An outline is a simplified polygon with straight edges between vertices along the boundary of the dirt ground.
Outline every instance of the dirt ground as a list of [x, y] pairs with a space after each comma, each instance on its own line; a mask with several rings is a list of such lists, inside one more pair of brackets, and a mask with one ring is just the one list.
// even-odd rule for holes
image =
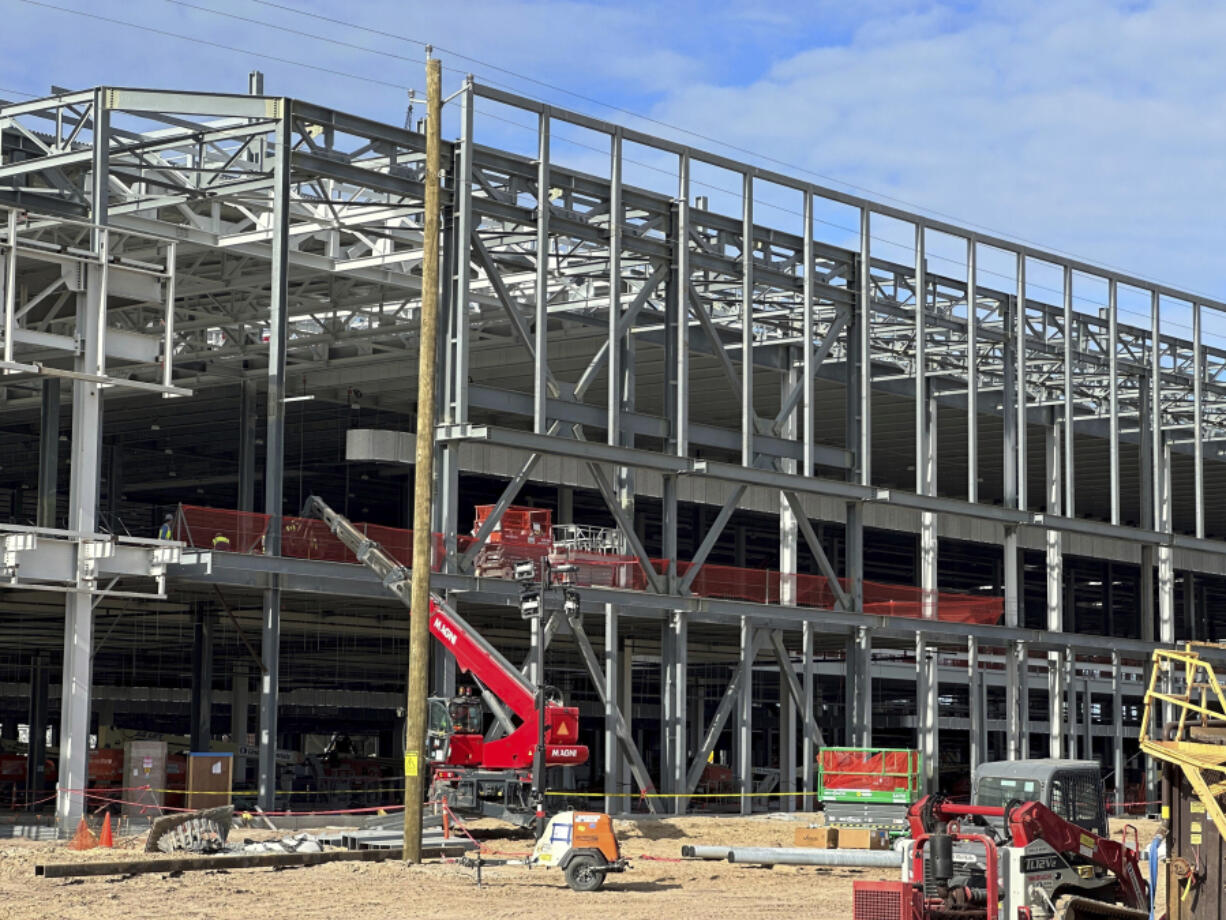
[[[612, 877], [601, 892], [582, 894], [567, 889], [559, 871], [511, 865], [487, 866], [479, 889], [472, 870], [453, 863], [407, 867], [399, 863], [336, 863], [286, 870], [251, 869], [226, 872], [193, 872], [180, 875], [150, 874], [128, 878], [45, 879], [34, 875], [35, 864], [143, 856], [143, 836], [118, 839], [114, 850], [69, 851], [64, 844], [7, 839], [0, 848], [0, 917], [4, 920], [126, 920], [156, 917], [269, 920], [315, 918], [482, 920], [579, 917], [584, 916], [642, 920], [785, 917], [850, 918], [853, 879], [896, 879], [897, 871], [789, 867], [763, 868], [679, 859], [682, 844], [792, 846], [795, 828], [816, 822], [811, 814], [766, 817], [698, 817], [617, 822], [617, 832], [634, 868]], [[497, 824], [475, 825], [491, 861], [524, 854], [531, 844], [527, 839], [498, 836]], [[1144, 846], [1157, 828], [1156, 822], [1137, 822]], [[274, 835], [235, 829], [230, 842]]]

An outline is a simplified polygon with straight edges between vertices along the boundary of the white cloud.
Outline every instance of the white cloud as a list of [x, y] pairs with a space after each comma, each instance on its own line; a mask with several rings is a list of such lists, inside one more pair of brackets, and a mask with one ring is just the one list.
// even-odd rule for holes
[[[925, 0], [781, 0], [766, 7], [722, 0], [646, 5], [564, 0], [456, 0], [443, 6], [375, 0], [342, 8], [332, 0], [283, 0], [306, 9], [390, 32], [428, 39], [445, 49], [445, 87], [452, 89], [467, 69], [531, 95], [660, 134], [668, 130], [458, 58], [456, 51], [598, 99], [612, 101], [733, 144], [1016, 236], [1226, 299], [1226, 277], [1217, 258], [1226, 241], [1217, 201], [1224, 184], [1226, 73], [1219, 50], [1226, 45], [1226, 5], [1208, 0], [1155, 0], [1151, 2], [996, 0], [936, 3]], [[5, 28], [25, 41], [0, 59], [0, 86], [44, 93], [50, 83], [78, 87], [102, 84], [242, 91], [248, 69], [265, 69], [268, 89], [393, 122], [404, 118], [405, 92], [47, 10], [11, 0], [4, 5]], [[406, 86], [423, 83], [420, 65], [236, 22], [158, 0], [132, 0], [120, 5], [50, 1]], [[192, 0], [203, 5], [415, 58], [421, 48], [238, 0]], [[489, 130], [531, 145], [530, 133], [503, 123]], [[598, 162], [599, 153], [576, 148], [572, 155]], [[697, 145], [740, 156], [700, 140]]]
[[1226, 41], [1226, 6], [1167, 1], [1140, 8], [1085, 0], [1057, 5], [998, 3], [968, 19], [940, 10], [866, 21], [845, 47], [814, 48], [775, 63], [762, 78], [744, 87], [696, 83], [669, 94], [655, 109], [657, 118], [710, 134], [714, 125], [729, 142], [927, 207], [1187, 288], [1226, 298], [1226, 277], [1217, 257], [1226, 241], [1217, 200], [1226, 174], [1221, 154], [1226, 129], [1215, 115], [1226, 102], [1219, 51]]

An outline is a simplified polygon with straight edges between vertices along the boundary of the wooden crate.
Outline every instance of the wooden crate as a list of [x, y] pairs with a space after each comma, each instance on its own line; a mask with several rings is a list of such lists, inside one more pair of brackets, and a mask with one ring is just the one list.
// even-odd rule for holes
[[838, 836], [839, 847], [845, 849], [880, 850], [889, 850], [891, 845], [888, 832], [882, 829], [860, 828], [840, 828]]
[[830, 827], [807, 827], [795, 829], [794, 846], [799, 847], [807, 847], [825, 849], [834, 849], [839, 847], [839, 829]]

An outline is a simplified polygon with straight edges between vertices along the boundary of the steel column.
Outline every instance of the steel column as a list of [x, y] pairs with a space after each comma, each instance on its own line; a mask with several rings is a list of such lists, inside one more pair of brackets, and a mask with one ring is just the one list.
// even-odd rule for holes
[[796, 763], [796, 703], [781, 675], [779, 688], [779, 711], [780, 793], [779, 810], [783, 812], [792, 812], [797, 810], [796, 783], [797, 774]]
[[61, 382], [59, 377], [44, 377], [40, 383], [40, 424], [36, 522], [38, 526], [52, 528], [56, 525], [61, 393]]
[[618, 712], [620, 696], [619, 679], [620, 675], [618, 613], [615, 605], [605, 605], [604, 625], [604, 772], [605, 812], [611, 814], [618, 813], [625, 808], [625, 803], [620, 797], [623, 791], [620, 776], [621, 759], [618, 738]]
[[753, 705], [753, 667], [756, 654], [756, 630], [749, 617], [742, 617], [740, 637], [741, 658], [738, 665], [741, 671], [738, 693], [737, 740], [739, 786], [744, 797], [740, 801], [740, 811], [744, 816], [752, 813], [754, 800], [749, 796], [754, 792], [753, 773], [754, 762], [752, 709]]
[[[807, 620], [802, 627], [802, 664], [803, 672], [802, 690], [804, 698], [802, 716], [805, 724], [816, 723], [817, 715], [815, 676], [815, 631], [813, 622]], [[816, 784], [815, 766], [816, 750], [815, 740], [806, 731], [802, 737], [802, 787], [805, 792], [811, 794], [815, 792]]]
[[1119, 349], [1118, 326], [1118, 286], [1114, 278], [1108, 281], [1108, 372], [1109, 430], [1108, 437], [1110, 492], [1110, 522], [1117, 526], [1121, 523], [1120, 454], [1119, 379], [1118, 356]]
[[1204, 539], [1205, 533], [1204, 454], [1204, 416], [1203, 377], [1205, 372], [1202, 336], [1202, 306], [1196, 302], [1192, 306], [1193, 322], [1193, 365], [1192, 374], [1193, 396], [1193, 457], [1194, 467], [1193, 496], [1195, 519], [1195, 536], [1199, 539]]
[[7, 211], [6, 226], [6, 242], [4, 258], [0, 268], [0, 308], [2, 308], [2, 327], [0, 327], [3, 343], [0, 349], [0, 357], [6, 362], [14, 362], [14, 338], [16, 315], [16, 271], [18, 258], [17, 253], [17, 226], [18, 212], [16, 208], [11, 208]]
[[[231, 677], [230, 740], [241, 748], [248, 746], [249, 729], [249, 671], [246, 664], [236, 664]], [[234, 764], [233, 775], [235, 785], [245, 787], [247, 779], [247, 758], [237, 753]]]
[[1113, 731], [1112, 736], [1112, 747], [1114, 790], [1114, 800], [1117, 814], [1121, 813], [1125, 798], [1124, 778], [1123, 721], [1121, 682], [1121, 659], [1118, 651], [1111, 651], [1112, 674], [1111, 678]]
[[967, 285], [966, 289], [967, 311], [967, 378], [968, 382], [967, 401], [967, 502], [978, 502], [978, 438], [979, 386], [978, 333], [977, 244], [972, 236], [967, 241]]
[[[283, 505], [286, 349], [288, 333], [288, 271], [292, 126], [289, 100], [281, 100], [282, 115], [275, 129], [275, 147], [273, 201], [273, 229], [271, 249], [269, 320], [269, 353], [267, 373], [267, 418], [265, 442], [265, 512], [268, 517], [266, 553], [271, 556], [280, 555]], [[277, 782], [276, 756], [279, 679], [280, 612], [281, 590], [278, 577], [274, 576], [273, 583], [264, 591], [261, 657], [266, 670], [262, 676], [259, 709], [259, 749], [258, 798], [260, 807], [267, 811], [275, 810]]]
[[[747, 171], [743, 177], [742, 206], [742, 242], [741, 251], [742, 267], [741, 328], [741, 461], [744, 466], [753, 466], [756, 454], [755, 448], [754, 357], [754, 181], [752, 172]], [[683, 236], [680, 241], [682, 245], [688, 244]], [[805, 348], [812, 347], [807, 342]]]
[[34, 655], [31, 660], [28, 723], [27, 765], [39, 765], [32, 769], [27, 768], [25, 791], [25, 799], [33, 810], [33, 803], [42, 801], [45, 787], [45, 770], [43, 766], [46, 760], [49, 684], [51, 670], [48, 654], [41, 652]]
[[[1167, 542], [1157, 546], [1158, 608], [1159, 619], [1157, 640], [1168, 645], [1175, 642], [1175, 603], [1174, 599], [1175, 581], [1172, 546]], [[1172, 488], [1171, 475], [1171, 457], [1172, 447], [1169, 441], [1165, 441], [1162, 450], [1162, 463], [1158, 473], [1157, 491], [1159, 503], [1158, 529], [1170, 535], [1173, 530]]]
[[245, 379], [239, 385], [239, 433], [237, 506], [240, 511], [255, 512], [256, 438], [258, 413], [257, 404], [258, 397], [257, 384], [254, 379]]
[[984, 691], [983, 673], [980, 667], [980, 642], [972, 635], [966, 642], [966, 679], [967, 713], [970, 717], [970, 730], [969, 745], [971, 773], [975, 772], [975, 768], [988, 759], [988, 716]]
[[[460, 137], [455, 146], [453, 173], [446, 182], [452, 192], [452, 203], [445, 206], [443, 212], [443, 282], [440, 309], [441, 365], [443, 369], [438, 416], [447, 424], [464, 424], [468, 422], [470, 277], [472, 258], [473, 81], [469, 75], [460, 96]], [[444, 536], [444, 572], [463, 571], [476, 555], [460, 557], [456, 545], [456, 534], [460, 532], [459, 483], [459, 444], [443, 441], [436, 448], [438, 498], [434, 509], [438, 529]]]
[[1074, 370], [1074, 317], [1072, 305], [1073, 293], [1073, 277], [1072, 268], [1066, 264], [1063, 275], [1063, 312], [1064, 334], [1063, 361], [1063, 387], [1064, 391], [1063, 418], [1064, 439], [1063, 450], [1064, 474], [1064, 489], [1063, 514], [1069, 517], [1076, 517], [1075, 490], [1075, 420], [1076, 412], [1073, 388]]
[[673, 427], [670, 447], [677, 456], [687, 456], [690, 416], [689, 393], [690, 359], [689, 350], [690, 250], [689, 241], [690, 219], [690, 160], [687, 152], [679, 157], [678, 171], [678, 196], [676, 212], [676, 229], [673, 257], [675, 277], [672, 294], [675, 324], [670, 342], [673, 352], [670, 367], [665, 369], [674, 375], [670, 392]]
[[[860, 248], [857, 264], [856, 305], [846, 329], [847, 364], [846, 447], [853, 455], [853, 465], [847, 474], [850, 481], [866, 486], [871, 484], [871, 463], [872, 355], [871, 344], [872, 324], [871, 213], [866, 206], [860, 210]], [[845, 574], [851, 610], [863, 611], [863, 592], [864, 510], [862, 502], [848, 502], [845, 506]], [[811, 424], [812, 416], [806, 416], [806, 424]]]
[[[60, 833], [71, 833], [83, 812], [84, 802], [80, 792], [88, 786], [87, 759], [90, 733], [93, 636], [93, 598], [89, 592], [97, 577], [83, 541], [76, 544], [76, 590], [66, 594], [60, 718], [60, 750], [56, 815]], [[90, 247], [97, 261], [85, 268], [85, 291], [77, 296], [76, 332], [81, 344], [73, 364], [77, 372], [96, 377], [105, 373], [104, 342], [108, 296], [109, 236], [108, 232], [110, 119], [105, 90], [97, 90], [93, 99], [93, 144], [91, 170], [91, 218]], [[73, 381], [71, 460], [68, 528], [86, 536], [97, 531], [102, 410], [102, 388], [96, 380], [80, 379]]]
[[534, 430], [538, 433], [545, 433], [548, 427], [547, 400], [549, 396], [547, 362], [548, 336], [548, 313], [550, 266], [550, 182], [550, 116], [547, 108], [540, 113], [538, 125], [536, 262], [536, 290], [535, 294], [533, 395], [534, 399]]
[[[689, 691], [689, 614], [677, 611], [669, 619], [666, 627], [672, 631], [673, 660], [668, 664], [672, 671], [672, 720], [668, 730], [672, 732], [672, 762], [668, 764], [668, 784], [675, 796], [685, 791], [685, 773], [689, 764], [687, 742], [689, 733], [686, 721], [689, 714], [689, 704], [687, 695]], [[688, 800], [674, 798], [673, 803], [677, 815], [684, 815]]]
[[871, 746], [872, 726], [872, 634], [866, 627], [858, 627], [848, 640], [848, 678], [845, 684], [846, 736], [849, 745], [866, 747]]
[[856, 437], [848, 442], [848, 449], [855, 453], [857, 481], [864, 486], [872, 483], [871, 419], [872, 399], [872, 311], [873, 297], [871, 267], [871, 211], [864, 205], [860, 210], [858, 273], [855, 315], [847, 330], [848, 352], [848, 385], [849, 418], [854, 416], [854, 427], [848, 432]]
[[[797, 512], [785, 496], [781, 495], [779, 518], [779, 604], [794, 606], [797, 602], [796, 589], [797, 585], [798, 541], [799, 534]], [[797, 365], [795, 350], [789, 349], [788, 369], [784, 391], [789, 391], [801, 382], [798, 378], [807, 371]], [[779, 433], [782, 438], [794, 440], [798, 432], [797, 413], [794, 409], [786, 415]], [[797, 473], [797, 461], [785, 458], [780, 464], [782, 472], [793, 474]], [[810, 351], [806, 345], [805, 352]]]
[[211, 750], [212, 732], [211, 718], [212, 700], [214, 626], [215, 618], [211, 610], [196, 609], [193, 619], [190, 746], [192, 752], [205, 752]]
[[[79, 791], [87, 787], [87, 758], [91, 711], [93, 620], [93, 598], [89, 592], [94, 583], [91, 565], [86, 554], [88, 545], [81, 541], [77, 546], [77, 591], [67, 593], [62, 682], [59, 777], [57, 820], [62, 834], [73, 830], [82, 812], [83, 802]], [[70, 491], [68, 528], [83, 534], [93, 534], [97, 528], [99, 481], [99, 447], [101, 424], [101, 387], [95, 381], [77, 380], [73, 385]], [[88, 279], [86, 292], [78, 297], [77, 321], [83, 347], [75, 362], [80, 372], [99, 374], [95, 344], [106, 294], [103, 268], [91, 266], [87, 271]]]
[[1017, 257], [1017, 296], [1014, 320], [1014, 355], [1016, 366], [1014, 382], [1016, 389], [1016, 409], [1015, 413], [1016, 433], [1014, 442], [1016, 459], [1016, 507], [1024, 510], [1028, 507], [1027, 484], [1027, 396], [1026, 259], [1025, 252], [1018, 252]]
[[916, 746], [922, 754], [922, 785], [924, 792], [929, 794], [938, 792], [939, 732], [938, 710], [939, 690], [939, 678], [937, 650], [928, 646], [923, 632], [917, 632], [915, 650], [916, 660]]
[[802, 363], [801, 374], [802, 378], [801, 413], [802, 460], [799, 472], [804, 476], [812, 476], [814, 471], [813, 457], [815, 440], [814, 436], [815, 394], [813, 347], [816, 335], [814, 325], [815, 292], [814, 287], [814, 270], [813, 193], [807, 189], [803, 196], [804, 243], [803, 250]]
[[[1062, 532], [1050, 528], [1045, 531], [1046, 555], [1046, 627], [1051, 632], [1062, 632], [1064, 627], [1063, 616], [1064, 587], [1063, 582]], [[1060, 653], [1052, 650], [1048, 655], [1048, 674], [1050, 757], [1061, 758], [1061, 741], [1063, 730], [1063, 698], [1065, 687]], [[1054, 414], [1050, 425], [1046, 430], [1046, 446], [1047, 512], [1053, 516], [1061, 513], [1062, 486], [1061, 467], [1061, 447], [1062, 423]], [[1071, 709], [1068, 717], [1074, 718]]]
[[[937, 619], [939, 615], [938, 604], [938, 551], [937, 516], [935, 512], [925, 511], [920, 514], [920, 574], [922, 605], [921, 610], [923, 619]], [[938, 404], [935, 395], [929, 394], [924, 412], [923, 451], [924, 458], [923, 471], [924, 487], [920, 494], [935, 496], [937, 481], [937, 418]]]

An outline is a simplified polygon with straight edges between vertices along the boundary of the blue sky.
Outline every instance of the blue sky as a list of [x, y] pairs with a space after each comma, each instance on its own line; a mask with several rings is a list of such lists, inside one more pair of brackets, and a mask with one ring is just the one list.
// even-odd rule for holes
[[[1221, 257], [1226, 238], [1219, 202], [1225, 185], [1226, 3], [1191, 0], [1089, 0], [934, 3], [915, 0], [817, 0], [763, 4], [687, 0], [669, 4], [510, 0], [437, 4], [383, 0], [277, 0], [285, 10], [250, 0], [191, 0], [191, 4], [362, 46], [349, 48], [184, 6], [171, 0], [47, 0], [55, 4], [195, 37], [184, 41], [12, 0], [0, 0], [0, 19], [10, 37], [0, 61], [0, 89], [45, 95], [49, 86], [136, 85], [242, 92], [250, 68], [265, 71], [268, 92], [304, 98], [389, 121], [403, 121], [407, 86], [423, 86], [422, 72], [419, 45], [305, 17], [302, 10], [437, 44], [452, 89], [466, 71], [532, 96], [656, 133], [682, 135], [566, 93], [566, 89], [781, 160], [805, 178], [827, 177], [1006, 234], [1226, 301], [1226, 277]], [[206, 45], [207, 40], [359, 75], [380, 83], [349, 79]], [[529, 132], [504, 123], [505, 141], [531, 147]], [[707, 142], [694, 142], [739, 159], [745, 156]], [[504, 68], [556, 87], [544, 86], [494, 68]], [[576, 146], [574, 156], [600, 159]]]

